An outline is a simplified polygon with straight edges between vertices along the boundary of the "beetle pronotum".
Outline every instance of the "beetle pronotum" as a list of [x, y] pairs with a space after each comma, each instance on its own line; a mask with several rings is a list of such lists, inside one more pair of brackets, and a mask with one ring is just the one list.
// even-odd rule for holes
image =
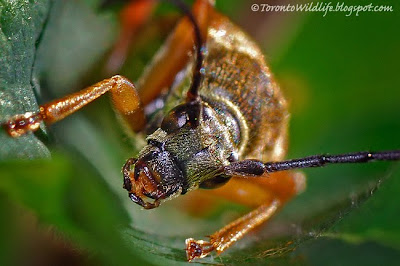
[[[300, 168], [317, 167], [333, 163], [355, 163], [376, 160], [400, 160], [400, 151], [366, 152], [329, 156], [320, 155], [285, 161], [288, 117], [287, 104], [264, 61], [261, 51], [253, 41], [228, 19], [214, 10], [208, 1], [197, 0], [192, 13], [183, 6], [179, 5], [189, 18], [181, 21], [142, 79], [138, 89], [128, 80], [121, 76], [114, 76], [76, 93], [41, 106], [39, 113], [28, 113], [11, 118], [4, 126], [8, 133], [13, 137], [37, 130], [41, 121], [50, 124], [62, 119], [109, 91], [116, 111], [134, 132], [148, 132], [147, 143], [137, 157], [128, 159], [123, 168], [124, 186], [131, 200], [148, 210], [157, 207], [164, 201], [198, 188], [215, 188], [225, 184], [228, 189], [220, 190], [220, 196], [236, 194], [238, 198], [242, 197], [233, 188], [237, 187], [248, 192], [261, 188], [263, 195], [255, 199], [251, 198], [243, 199], [244, 204], [260, 206], [253, 211], [231, 223], [210, 236], [210, 241], [186, 239], [186, 250], [188, 261], [203, 257], [214, 251], [221, 253], [252, 229], [268, 220], [284, 203], [303, 189], [305, 181], [301, 173], [286, 171]], [[166, 85], [170, 88], [169, 94], [163, 98], [163, 106], [160, 110], [149, 107]], [[192, 51], [193, 39], [186, 31], [195, 32], [195, 59], [191, 61], [187, 54]], [[154, 74], [160, 67], [167, 69], [165, 75], [154, 80]], [[177, 77], [179, 71], [184, 74]]]

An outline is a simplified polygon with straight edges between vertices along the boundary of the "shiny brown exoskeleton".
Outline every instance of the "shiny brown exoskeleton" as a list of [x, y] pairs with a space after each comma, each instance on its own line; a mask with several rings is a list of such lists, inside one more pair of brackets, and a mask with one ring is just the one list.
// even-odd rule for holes
[[[305, 179], [302, 174], [283, 170], [321, 166], [328, 163], [341, 163], [364, 162], [375, 160], [400, 160], [400, 151], [393, 151], [373, 153], [368, 152], [331, 156], [314, 156], [282, 162], [286, 149], [288, 117], [287, 104], [279, 88], [274, 81], [260, 50], [254, 42], [227, 18], [215, 11], [208, 1], [197, 0], [193, 9], [194, 19], [188, 11], [189, 18], [181, 21], [138, 83], [138, 91], [132, 83], [122, 76], [115, 76], [74, 94], [41, 106], [39, 112], [15, 116], [3, 125], [10, 135], [16, 137], [39, 128], [41, 121], [51, 124], [67, 116], [109, 91], [116, 111], [133, 132], [149, 132], [146, 145], [136, 158], [129, 158], [123, 168], [124, 186], [131, 200], [147, 209], [158, 207], [164, 201], [200, 188], [217, 188], [208, 192], [255, 208], [254, 210], [224, 227], [210, 236], [209, 241], [186, 239], [186, 253], [189, 261], [206, 256], [213, 251], [221, 253], [251, 230], [266, 221], [293, 196], [305, 188]], [[144, 5], [146, 10], [152, 10], [153, 1], [138, 1], [131, 5]], [[193, 44], [193, 28], [195, 33], [196, 59], [191, 56]], [[165, 87], [169, 89], [166, 96], [160, 96]]]

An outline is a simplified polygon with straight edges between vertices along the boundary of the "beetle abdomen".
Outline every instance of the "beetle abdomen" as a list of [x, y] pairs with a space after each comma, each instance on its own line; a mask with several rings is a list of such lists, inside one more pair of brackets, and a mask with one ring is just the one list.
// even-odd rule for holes
[[[222, 122], [229, 131], [231, 141], [226, 148], [236, 147], [239, 159], [250, 158], [261, 160], [278, 160], [283, 159], [286, 148], [286, 136], [288, 117], [287, 104], [279, 88], [274, 81], [270, 72], [264, 61], [264, 56], [255, 43], [242, 31], [225, 17], [213, 11], [210, 15], [210, 23], [208, 28], [207, 45], [207, 52], [203, 63], [204, 75], [200, 90], [200, 95], [203, 101], [207, 102], [215, 111], [218, 121]], [[176, 79], [164, 103], [163, 110], [158, 117], [162, 118], [169, 110], [185, 101], [187, 90], [190, 84], [191, 74], [191, 65], [183, 71], [177, 74]], [[152, 124], [154, 129], [158, 127], [160, 120], [154, 119]]]
[[226, 126], [232, 130], [231, 134], [236, 141], [240, 158], [253, 158], [262, 160], [269, 159], [277, 160], [283, 157], [285, 149], [287, 120], [288, 120], [287, 104], [279, 88], [274, 81], [268, 68], [265, 63], [263, 55], [253, 41], [226, 18], [218, 14], [214, 14], [208, 31], [207, 48], [207, 55], [204, 63], [205, 75], [200, 93], [210, 104], [229, 111], [239, 125], [241, 132], [237, 132], [237, 127]]

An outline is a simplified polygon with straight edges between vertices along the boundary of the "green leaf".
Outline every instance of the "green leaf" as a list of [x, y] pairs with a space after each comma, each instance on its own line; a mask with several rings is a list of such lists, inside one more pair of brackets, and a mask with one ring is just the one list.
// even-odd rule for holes
[[[391, 170], [389, 175], [393, 175], [393, 177], [387, 180], [383, 179], [382, 182], [377, 189], [370, 192], [373, 196], [359, 208], [351, 212], [346, 219], [339, 222], [328, 231], [327, 235], [333, 238], [338, 238], [348, 242], [357, 244], [367, 242], [375, 242], [383, 246], [385, 246], [400, 250], [400, 232], [398, 228], [398, 222], [400, 219], [400, 206], [394, 200], [394, 196], [400, 189], [400, 178], [394, 178], [400, 174], [399, 168]], [[368, 224], [364, 222], [368, 220]]]
[[[235, 206], [226, 204], [212, 216], [200, 218], [190, 216], [177, 207], [179, 199], [167, 203], [156, 210], [143, 211], [130, 202], [122, 188], [121, 167], [128, 157], [136, 156], [137, 152], [119, 127], [107, 99], [101, 99], [83, 111], [51, 127], [48, 145], [57, 155], [49, 161], [5, 162], [0, 165], [0, 206], [7, 214], [0, 228], [18, 248], [18, 241], [12, 237], [18, 229], [13, 226], [18, 219], [13, 206], [23, 206], [33, 211], [43, 225], [52, 224], [68, 239], [105, 264], [185, 264], [184, 241], [187, 237], [203, 238], [246, 211]], [[358, 17], [337, 13], [290, 14], [286, 17], [279, 13], [273, 18], [267, 19], [268, 13], [256, 13], [250, 11], [250, 4], [219, 1], [217, 7], [225, 12], [265, 45], [267, 61], [291, 104], [290, 145], [289, 154], [291, 158], [323, 153], [337, 153], [361, 150], [378, 150], [399, 148], [396, 141], [400, 133], [398, 100], [400, 95], [397, 63], [400, 59], [400, 37], [397, 33], [398, 13], [362, 13]], [[400, 172], [390, 162], [373, 164], [336, 166], [307, 170], [308, 184], [306, 191], [291, 202], [266, 226], [242, 240], [221, 256], [205, 258], [202, 262], [214, 264], [344, 264], [394, 264], [399, 261], [399, 218], [396, 202]], [[117, 18], [115, 10], [98, 10], [98, 1], [83, 1], [0, 1], [1, 16], [0, 63], [0, 109], [1, 121], [14, 114], [38, 110], [34, 90], [40, 102], [70, 93], [105, 77], [101, 70], [117, 34]], [[0, 131], [0, 158], [20, 158], [48, 156], [48, 149], [33, 135], [13, 140]], [[123, 71], [131, 77], [139, 76], [150, 55], [159, 44], [159, 34], [143, 35], [132, 53], [133, 60], [126, 64]], [[381, 182], [380, 189], [374, 189]]]
[[[22, 0], [12, 1], [2, 0], [0, 3], [0, 109], [0, 123], [4, 122], [13, 115], [29, 112], [38, 112], [38, 105], [35, 98], [34, 90], [39, 89], [35, 83], [35, 78], [32, 74], [33, 66], [36, 54], [37, 43], [43, 28], [49, 9], [50, 1], [30, 1]], [[9, 158], [32, 158], [49, 157], [49, 151], [43, 143], [34, 136], [30, 134], [17, 139], [11, 139], [2, 129], [0, 132], [0, 159]]]
[[[0, 195], [7, 195], [8, 200], [16, 204], [24, 206], [33, 211], [39, 219], [40, 223], [44, 225], [49, 224], [53, 225], [64, 237], [77, 243], [79, 248], [92, 252], [103, 261], [109, 263], [124, 264], [128, 258], [136, 258], [130, 247], [125, 245], [118, 228], [127, 226], [129, 221], [128, 216], [118, 201], [98, 179], [92, 170], [83, 168], [78, 164], [72, 162], [64, 156], [56, 155], [50, 160], [14, 161], [0, 164]], [[6, 231], [6, 239], [11, 239], [16, 236]], [[5, 213], [12, 212], [7, 208]], [[140, 261], [140, 257], [135, 259]], [[16, 260], [19, 258], [10, 258]]]

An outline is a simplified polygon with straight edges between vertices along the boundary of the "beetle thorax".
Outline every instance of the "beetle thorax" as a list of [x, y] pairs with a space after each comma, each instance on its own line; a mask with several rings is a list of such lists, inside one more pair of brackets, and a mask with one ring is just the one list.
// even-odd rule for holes
[[147, 139], [149, 144], [140, 152], [139, 157], [144, 156], [157, 145], [164, 151], [169, 153], [183, 174], [183, 185], [182, 194], [190, 190], [198, 188], [206, 181], [219, 177], [221, 168], [227, 165], [233, 160], [237, 159], [235, 147], [231, 133], [225, 124], [221, 122], [218, 115], [214, 109], [210, 107], [207, 103], [203, 102], [198, 126], [194, 127], [188, 124], [169, 134], [161, 128], [157, 129], [153, 134], [149, 135]]

